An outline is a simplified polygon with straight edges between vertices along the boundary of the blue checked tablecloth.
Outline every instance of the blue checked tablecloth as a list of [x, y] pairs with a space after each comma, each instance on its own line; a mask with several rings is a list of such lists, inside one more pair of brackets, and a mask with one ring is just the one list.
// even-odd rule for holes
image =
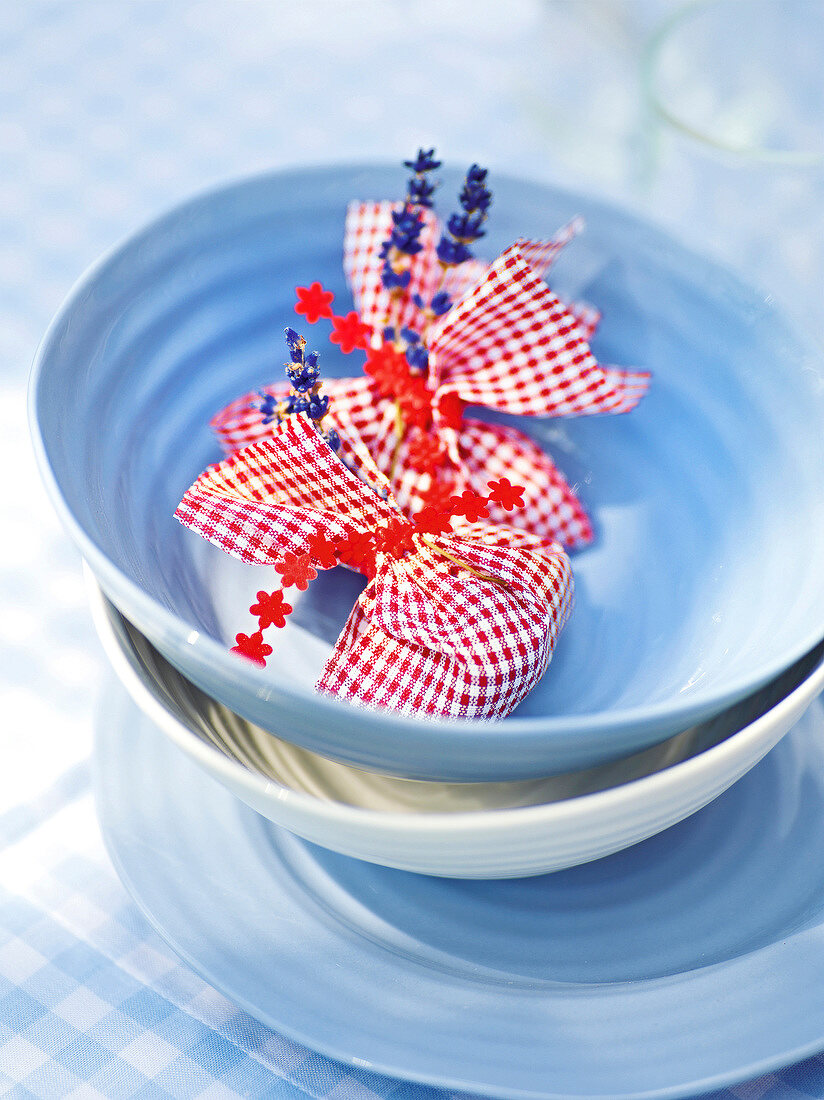
[[[674, 5], [668, 0], [594, 0], [586, 3], [498, 0], [311, 0], [289, 4], [273, 0], [72, 0], [0, 4], [0, 431], [7, 460], [0, 511], [0, 1095], [18, 1097], [334, 1098], [340, 1100], [441, 1097], [445, 1094], [346, 1069], [272, 1033], [225, 1000], [172, 956], [124, 893], [103, 850], [90, 793], [91, 715], [103, 663], [86, 611], [80, 564], [52, 513], [29, 454], [24, 383], [36, 343], [73, 280], [102, 250], [174, 202], [221, 179], [295, 163], [408, 156], [419, 144], [436, 145], [451, 160], [552, 179], [641, 205], [638, 149], [644, 132], [637, 80], [641, 46], [652, 25]], [[824, 1061], [817, 1059], [722, 1094], [741, 1099], [824, 1097]]]
[[[88, 767], [81, 763], [64, 774], [56, 785], [25, 807], [5, 813], [0, 822], [0, 1096], [19, 1098], [199, 1098], [203, 1100], [235, 1100], [240, 1097], [297, 1100], [457, 1100], [458, 1094], [413, 1085], [349, 1068], [318, 1055], [264, 1027], [211, 988], [175, 958], [147, 924], [118, 881], [105, 854], [93, 811]], [[798, 1100], [824, 1096], [824, 1061], [824, 1056], [713, 1095], [714, 1100]]]

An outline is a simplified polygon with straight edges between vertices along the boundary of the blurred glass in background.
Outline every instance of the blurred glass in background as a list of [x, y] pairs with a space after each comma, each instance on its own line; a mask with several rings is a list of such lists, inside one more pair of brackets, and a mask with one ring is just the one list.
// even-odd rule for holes
[[647, 180], [645, 186], [650, 211], [691, 239], [697, 247], [721, 257], [798, 316], [816, 334], [824, 337], [824, 7], [819, 0], [705, 0], [687, 5], [667, 21], [650, 42], [645, 61], [644, 76], [649, 115]]

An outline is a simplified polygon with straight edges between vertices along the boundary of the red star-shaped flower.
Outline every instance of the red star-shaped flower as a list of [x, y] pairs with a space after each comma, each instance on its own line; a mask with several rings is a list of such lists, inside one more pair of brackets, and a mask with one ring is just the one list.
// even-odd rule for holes
[[353, 530], [335, 541], [335, 549], [340, 562], [362, 572], [368, 577], [373, 576], [375, 567], [373, 537], [372, 532]]
[[314, 324], [321, 318], [333, 318], [331, 304], [334, 298], [333, 292], [324, 290], [320, 282], [315, 281], [308, 287], [296, 287], [298, 301], [295, 305], [295, 312], [305, 316], [308, 323]]
[[375, 544], [378, 550], [394, 558], [401, 558], [407, 553], [416, 549], [413, 539], [415, 532], [415, 527], [411, 523], [401, 520], [379, 527], [375, 533]]
[[408, 377], [397, 395], [397, 399], [404, 422], [409, 427], [417, 427], [424, 431], [431, 422], [431, 411], [432, 393], [427, 387], [423, 376], [415, 374]]
[[451, 529], [451, 516], [447, 511], [432, 505], [426, 505], [412, 517], [415, 525], [420, 533], [437, 535]]
[[342, 352], [348, 354], [356, 348], [368, 350], [371, 333], [370, 326], [362, 322], [356, 312], [351, 311], [344, 317], [333, 316], [333, 331], [330, 335], [330, 342], [339, 344]]
[[463, 413], [466, 403], [456, 393], [446, 393], [439, 401], [439, 408], [442, 421], [445, 426], [456, 430], [460, 430], [462, 422]]
[[470, 524], [488, 516], [489, 512], [486, 499], [472, 489], [466, 489], [458, 496], [450, 496], [449, 501], [453, 516], [463, 516]]
[[442, 470], [438, 470], [431, 478], [428, 488], [421, 493], [425, 505], [434, 508], [451, 516], [451, 494], [456, 482], [454, 477], [441, 478]]
[[378, 386], [383, 397], [392, 398], [405, 380], [409, 377], [410, 371], [405, 355], [390, 343], [384, 343], [378, 348], [369, 348], [364, 366], [364, 372], [372, 378]]
[[338, 560], [334, 542], [326, 538], [321, 532], [312, 535], [307, 542], [307, 549], [312, 561], [322, 568], [326, 569], [331, 568], [338, 564]]
[[250, 613], [258, 617], [259, 627], [261, 631], [272, 625], [282, 629], [286, 623], [286, 616], [291, 613], [292, 607], [285, 602], [284, 595], [281, 590], [270, 593], [260, 590], [257, 594], [257, 603], [250, 606]]
[[245, 657], [261, 667], [265, 667], [267, 658], [273, 651], [271, 646], [263, 640], [262, 632], [258, 631], [249, 636], [242, 633], [236, 635], [236, 644], [230, 651]]
[[284, 588], [294, 585], [301, 591], [306, 590], [309, 582], [317, 576], [317, 572], [311, 564], [310, 555], [306, 553], [298, 555], [287, 551], [284, 555], [283, 560], [275, 566], [276, 571], [282, 575], [282, 583]]
[[422, 473], [431, 472], [441, 463], [445, 454], [443, 446], [437, 437], [420, 429], [413, 429], [408, 438], [407, 460], [410, 466]]
[[505, 476], [496, 481], [489, 481], [488, 485], [491, 491], [489, 495], [489, 501], [498, 504], [505, 510], [512, 510], [516, 508], [523, 508], [525, 503], [523, 497], [525, 490], [522, 486], [513, 485]]

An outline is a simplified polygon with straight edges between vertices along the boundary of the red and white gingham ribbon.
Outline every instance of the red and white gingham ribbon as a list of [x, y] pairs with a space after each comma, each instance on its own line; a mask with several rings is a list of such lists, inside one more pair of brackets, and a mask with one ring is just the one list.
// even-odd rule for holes
[[[591, 523], [579, 499], [551, 459], [526, 434], [511, 426], [491, 425], [465, 415], [459, 428], [451, 427], [442, 413], [447, 398], [512, 414], [539, 417], [560, 417], [631, 411], [647, 390], [650, 375], [598, 364], [588, 344], [599, 321], [598, 311], [587, 305], [564, 305], [542, 280], [560, 250], [578, 232], [581, 222], [576, 219], [549, 241], [517, 241], [489, 266], [473, 260], [447, 271], [445, 286], [455, 301], [453, 309], [430, 325], [427, 337], [434, 431], [445, 448], [454, 493], [469, 487], [484, 493], [489, 479], [512, 475], [525, 487], [524, 506], [509, 514], [492, 510], [489, 521], [519, 527], [574, 550], [593, 538]], [[421, 252], [414, 257], [409, 293], [398, 300], [382, 286], [380, 248], [391, 232], [392, 202], [362, 202], [349, 205], [344, 236], [344, 266], [361, 318], [379, 335], [388, 321], [424, 331], [428, 320], [410, 297], [415, 292], [427, 302], [440, 284], [442, 273], [435, 251], [439, 233], [436, 218], [426, 210]], [[324, 383], [331, 402], [328, 420], [353, 448], [359, 443], [369, 450], [382, 473], [393, 476], [392, 487], [400, 506], [410, 515], [422, 506], [432, 477], [409, 462], [408, 440], [396, 440], [394, 402], [382, 396], [370, 379], [364, 377]], [[211, 422], [227, 453], [269, 434], [258, 408], [259, 394], [239, 397]], [[275, 386], [266, 392], [285, 397], [287, 386]]]
[[[317, 689], [360, 704], [428, 715], [498, 719], [509, 713], [541, 678], [572, 603], [573, 585], [569, 560], [561, 547], [526, 531], [480, 523], [462, 525], [443, 535], [413, 534], [415, 550], [400, 557], [378, 554], [374, 576], [358, 600], [318, 682]], [[356, 532], [371, 532], [402, 515], [391, 493], [385, 501], [342, 463], [304, 415], [283, 419], [271, 435], [205, 471], [185, 495], [175, 514], [182, 523], [245, 562], [276, 565], [287, 553], [310, 554], [310, 539], [320, 533], [330, 540]], [[371, 475], [376, 485], [384, 480], [376, 468]]]

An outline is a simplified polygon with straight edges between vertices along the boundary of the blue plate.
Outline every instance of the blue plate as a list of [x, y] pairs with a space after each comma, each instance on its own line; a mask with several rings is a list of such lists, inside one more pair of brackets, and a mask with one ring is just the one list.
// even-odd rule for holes
[[[551, 188], [498, 178], [487, 246], [490, 256], [520, 235], [548, 235], [577, 212], [587, 217], [587, 234], [567, 248], [552, 276], [559, 291], [597, 303], [605, 315], [595, 348], [603, 361], [651, 369], [652, 392], [631, 415], [522, 422], [551, 452], [591, 509], [598, 533], [595, 545], [574, 557], [578, 603], [545, 678], [504, 723], [423, 721], [361, 710], [315, 694], [312, 686], [358, 593], [356, 578], [339, 570], [322, 576], [299, 601], [267, 670], [228, 654], [236, 632], [247, 629], [255, 591], [272, 584], [271, 570], [242, 566], [175, 522], [174, 508], [197, 474], [220, 455], [207, 421], [225, 402], [282, 374], [284, 324], [294, 323], [294, 286], [321, 278], [337, 295], [340, 309], [349, 301], [340, 265], [346, 200], [396, 195], [403, 184], [402, 170], [349, 167], [276, 174], [211, 192], [168, 215], [121, 246], [85, 276], [57, 316], [38, 353], [30, 389], [35, 446], [45, 478], [62, 518], [112, 601], [189, 679], [240, 715], [303, 747], [361, 766], [424, 779], [513, 780], [573, 770], [636, 752], [716, 714], [779, 674], [824, 636], [824, 558], [808, 547], [824, 545], [824, 372], [820, 352], [754, 291], [641, 222], [605, 205]], [[308, 332], [329, 374], [359, 373], [359, 363], [328, 344], [325, 329]], [[442, 195], [454, 194], [458, 180], [445, 172]]]
[[824, 867], [824, 703], [817, 701], [790, 734], [752, 772], [702, 812], [651, 840], [597, 863], [539, 878], [490, 882], [436, 879], [378, 867], [318, 849], [281, 831], [240, 803], [183, 756], [118, 690], [111, 690], [97, 730], [96, 789], [104, 835], [120, 875], [157, 930], [204, 978], [266, 1024], [340, 1061], [412, 1080], [508, 1098], [678, 1097], [750, 1078], [824, 1048]]

